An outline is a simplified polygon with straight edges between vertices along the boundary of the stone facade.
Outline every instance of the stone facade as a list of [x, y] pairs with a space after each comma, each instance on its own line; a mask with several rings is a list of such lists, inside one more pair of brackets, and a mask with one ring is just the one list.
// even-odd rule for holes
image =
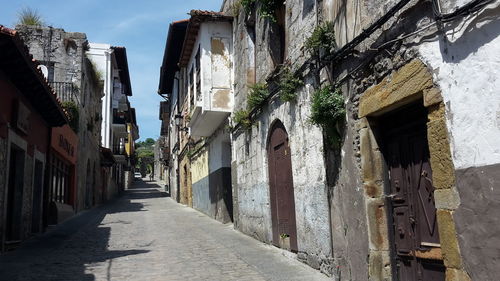
[[83, 33], [67, 32], [62, 29], [47, 27], [39, 27], [17, 26], [16, 29], [20, 31], [33, 57], [47, 67], [47, 78], [62, 102], [72, 101], [77, 105], [79, 113], [79, 119], [77, 132], [79, 141], [78, 158], [76, 167], [77, 175], [77, 201], [75, 205], [75, 212], [88, 208], [103, 201], [102, 195], [98, 190], [101, 180], [99, 147], [101, 140], [101, 108], [103, 92], [102, 77], [98, 76], [95, 67], [85, 54], [88, 49], [87, 36]]
[[[273, 236], [272, 229], [269, 170], [267, 155], [270, 129], [273, 123], [279, 121], [284, 125], [289, 138], [292, 167], [298, 250], [298, 258], [313, 267], [330, 275], [334, 273], [334, 257], [331, 245], [332, 233], [330, 229], [330, 200], [333, 189], [328, 186], [324, 159], [323, 134], [319, 128], [310, 125], [308, 118], [310, 114], [310, 97], [317, 80], [308, 70], [301, 74], [305, 77], [305, 86], [298, 89], [296, 101], [288, 103], [275, 98], [261, 108], [254, 121], [255, 125], [249, 130], [237, 130], [232, 133], [232, 158], [234, 217], [234, 224], [237, 229], [267, 243], [272, 243]], [[273, 23], [257, 16], [252, 24], [241, 7], [233, 22], [234, 49], [235, 95], [235, 111], [246, 108], [249, 85], [265, 82], [275, 71], [277, 56], [280, 46], [276, 44], [278, 27]], [[312, 4], [299, 1], [286, 1], [285, 38], [285, 62], [293, 70], [299, 69], [305, 61], [303, 43], [314, 27], [316, 20], [315, 10], [307, 8]], [[228, 13], [233, 13], [235, 1], [226, 1], [222, 9]]]
[[[286, 1], [287, 62], [295, 69], [303, 69], [305, 87], [299, 90], [297, 102], [287, 103], [273, 97], [254, 117], [255, 125], [248, 131], [240, 130], [233, 134], [233, 191], [235, 199], [235, 228], [264, 241], [271, 242], [266, 150], [268, 129], [275, 119], [281, 120], [289, 133], [292, 153], [301, 157], [292, 158], [298, 233], [312, 210], [317, 216], [326, 210], [330, 217], [318, 225], [305, 223], [316, 230], [327, 229], [329, 245], [320, 243], [323, 252], [332, 253], [322, 262], [329, 265], [326, 271], [340, 280], [392, 280], [395, 273], [391, 260], [392, 242], [387, 203], [387, 173], [377, 134], [380, 128], [371, 120], [414, 102], [421, 103], [428, 110], [427, 135], [438, 223], [441, 245], [438, 251], [433, 252], [433, 257], [444, 261], [447, 280], [489, 280], [498, 274], [493, 265], [499, 249], [494, 244], [495, 218], [486, 214], [481, 206], [498, 209], [497, 192], [492, 187], [497, 179], [493, 175], [499, 161], [497, 146], [488, 145], [498, 138], [498, 126], [494, 125], [497, 115], [499, 100], [489, 85], [497, 80], [487, 78], [498, 71], [491, 68], [498, 61], [491, 61], [493, 48], [498, 48], [498, 33], [493, 31], [499, 25], [491, 18], [496, 18], [500, 9], [497, 2], [481, 8], [475, 14], [458, 16], [437, 29], [431, 3], [413, 1], [399, 9], [352, 50], [336, 60], [333, 67], [323, 67], [318, 77], [314, 72], [314, 62], [302, 46], [316, 22], [333, 21], [338, 48], [343, 47], [389, 11], [396, 1], [382, 3], [321, 1], [316, 8], [314, 1]], [[272, 61], [272, 25], [257, 16], [254, 27], [249, 17], [235, 1], [225, 0], [221, 10], [236, 16], [233, 25], [235, 41], [235, 103], [238, 109], [246, 108], [247, 84], [271, 80], [274, 69]], [[346, 100], [347, 113], [340, 155], [323, 146], [321, 130], [305, 123], [309, 114], [309, 98], [314, 88], [329, 81], [340, 87]], [[326, 190], [302, 202], [300, 181], [307, 177], [307, 185]], [[299, 258], [317, 268], [317, 263], [308, 259], [307, 255], [316, 255], [314, 247], [305, 247], [305, 256], [300, 248], [311, 243], [299, 242]], [[442, 13], [451, 13], [470, 1], [441, 1]], [[482, 23], [481, 31], [474, 31], [470, 27]], [[308, 207], [300, 210], [300, 203]], [[308, 173], [313, 165], [314, 174]], [[480, 243], [473, 235], [482, 238]], [[327, 202], [323, 207], [317, 202]], [[306, 60], [312, 63], [304, 66]]]

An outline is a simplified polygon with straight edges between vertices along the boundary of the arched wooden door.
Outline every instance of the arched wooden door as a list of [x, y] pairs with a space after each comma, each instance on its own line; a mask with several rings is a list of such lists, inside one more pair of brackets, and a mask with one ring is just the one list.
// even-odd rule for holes
[[285, 248], [289, 247], [291, 251], [298, 251], [297, 242], [297, 238], [295, 208], [291, 158], [288, 135], [282, 123], [278, 121], [271, 127], [271, 133], [268, 146], [269, 172], [271, 211], [272, 220], [273, 242], [274, 245]]

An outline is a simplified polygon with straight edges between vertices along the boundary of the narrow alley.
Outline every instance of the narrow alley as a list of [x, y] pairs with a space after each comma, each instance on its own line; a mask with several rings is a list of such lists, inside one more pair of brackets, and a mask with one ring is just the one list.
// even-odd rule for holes
[[175, 202], [163, 192], [159, 191], [159, 186], [153, 182], [137, 180], [131, 189], [126, 191], [124, 195], [107, 205], [83, 212], [43, 235], [28, 241], [17, 250], [0, 256], [0, 280], [13, 281], [20, 280], [121, 280], [307, 280], [329, 280], [325, 275], [290, 257], [290, 253], [262, 243], [234, 230], [232, 225], [222, 224], [199, 212]]

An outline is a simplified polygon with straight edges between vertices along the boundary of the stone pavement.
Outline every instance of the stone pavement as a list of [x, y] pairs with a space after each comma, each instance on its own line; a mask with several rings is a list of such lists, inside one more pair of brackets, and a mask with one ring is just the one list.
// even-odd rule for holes
[[224, 225], [190, 208], [178, 204], [161, 192], [156, 184], [137, 181], [133, 189], [127, 191], [124, 196], [108, 204], [80, 214], [45, 234], [24, 243], [21, 248], [0, 256], [0, 280], [12, 281], [21, 280], [43, 281], [132, 280], [146, 281], [153, 280], [198, 280], [203, 281], [242, 280], [331, 280], [317, 271], [287, 256], [286, 252], [260, 242], [233, 230], [232, 225]]

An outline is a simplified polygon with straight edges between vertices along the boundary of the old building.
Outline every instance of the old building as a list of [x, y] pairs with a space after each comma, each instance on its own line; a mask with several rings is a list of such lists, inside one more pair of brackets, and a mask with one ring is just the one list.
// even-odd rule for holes
[[8, 250], [17, 247], [19, 243], [32, 235], [42, 231], [47, 222], [48, 212], [48, 203], [47, 199], [52, 190], [45, 183], [51, 175], [45, 171], [51, 171], [54, 158], [51, 151], [51, 144], [57, 142], [53, 138], [52, 127], [64, 126], [68, 121], [54, 93], [46, 81], [42, 73], [37, 67], [18, 33], [13, 30], [0, 26], [0, 235], [1, 251]]
[[105, 199], [110, 199], [121, 191], [129, 187], [133, 174], [134, 159], [133, 154], [134, 150], [133, 145], [139, 136], [135, 113], [128, 99], [132, 94], [126, 51], [125, 47], [118, 47], [107, 44], [91, 43], [87, 55], [92, 62], [96, 64], [96, 69], [102, 74], [102, 78], [104, 82], [104, 95], [102, 104], [101, 137], [102, 146], [112, 151], [116, 164], [111, 167], [111, 173], [106, 173], [105, 181], [106, 193]]
[[[499, 153], [496, 143], [500, 133], [497, 123], [500, 100], [496, 91], [499, 61], [493, 55], [500, 42], [498, 31], [499, 1], [394, 1], [388, 2], [290, 1], [282, 2], [226, 0], [223, 4], [223, 11], [234, 16], [235, 103], [237, 124], [233, 134], [233, 168], [236, 228], [263, 241], [277, 243], [289, 236], [291, 249], [298, 251], [298, 258], [340, 279], [365, 280], [494, 280], [498, 274], [496, 263], [499, 251], [496, 222], [499, 205], [498, 177]], [[255, 88], [247, 89], [255, 81], [270, 94], [254, 103]]]
[[[331, 193], [328, 187], [328, 176], [324, 154], [323, 135], [321, 129], [311, 124], [308, 119], [311, 111], [310, 95], [317, 83], [313, 72], [301, 66], [307, 61], [304, 49], [305, 38], [312, 32], [317, 20], [313, 1], [294, 1], [276, 2], [269, 13], [272, 18], [261, 16], [262, 7], [260, 2], [247, 6], [235, 1], [225, 1], [223, 11], [234, 16], [233, 26], [234, 46], [234, 106], [232, 138], [232, 168], [235, 228], [260, 240], [298, 253], [298, 258], [328, 274], [332, 274], [334, 270], [334, 255], [332, 251], [332, 233], [330, 226]], [[302, 80], [290, 90], [292, 97], [286, 100], [279, 95], [281, 78], [296, 71]]]
[[183, 131], [179, 130], [182, 119], [181, 108], [180, 83], [179, 79], [180, 77], [178, 63], [187, 28], [188, 20], [182, 20], [170, 24], [160, 73], [160, 79], [158, 93], [167, 100], [160, 104], [160, 119], [162, 120], [161, 127], [160, 136], [166, 139], [162, 149], [165, 152], [159, 158], [163, 161], [168, 169], [165, 181], [170, 192], [171, 197], [178, 202], [180, 202], [180, 191], [181, 185], [179, 167], [180, 137]]
[[[160, 94], [167, 95], [168, 102], [175, 104], [171, 112], [165, 101], [160, 109], [165, 126], [171, 130], [175, 126], [181, 135], [180, 145], [177, 153], [180, 189], [178, 194], [181, 202], [193, 207], [222, 222], [232, 222], [232, 195], [230, 165], [231, 153], [228, 118], [233, 109], [232, 68], [232, 38], [231, 17], [219, 13], [193, 10], [190, 14], [191, 18], [187, 21], [172, 23], [169, 30], [162, 69], [160, 85]], [[174, 120], [174, 126], [169, 125], [172, 116]], [[180, 46], [180, 53], [172, 51]], [[164, 147], [175, 147], [175, 142]], [[179, 80], [176, 89], [173, 80]], [[170, 84], [169, 89], [163, 86]], [[171, 180], [171, 185], [177, 180]]]
[[[63, 104], [75, 116], [70, 123], [72, 130], [78, 134], [78, 147], [77, 155], [68, 155], [76, 166], [75, 177], [77, 188], [74, 198], [75, 202], [62, 202], [74, 206], [74, 213], [102, 202], [102, 196], [96, 188], [100, 183], [100, 155], [99, 151], [100, 141], [101, 106], [103, 93], [102, 75], [85, 54], [89, 47], [85, 33], [67, 32], [60, 28], [29, 26], [18, 25], [16, 28], [25, 40], [31, 53], [40, 63], [40, 68]], [[67, 166], [62, 162], [53, 165], [62, 167], [58, 173], [62, 178], [61, 182], [66, 182], [65, 177], [72, 178], [64, 172], [71, 169], [71, 165]]]

